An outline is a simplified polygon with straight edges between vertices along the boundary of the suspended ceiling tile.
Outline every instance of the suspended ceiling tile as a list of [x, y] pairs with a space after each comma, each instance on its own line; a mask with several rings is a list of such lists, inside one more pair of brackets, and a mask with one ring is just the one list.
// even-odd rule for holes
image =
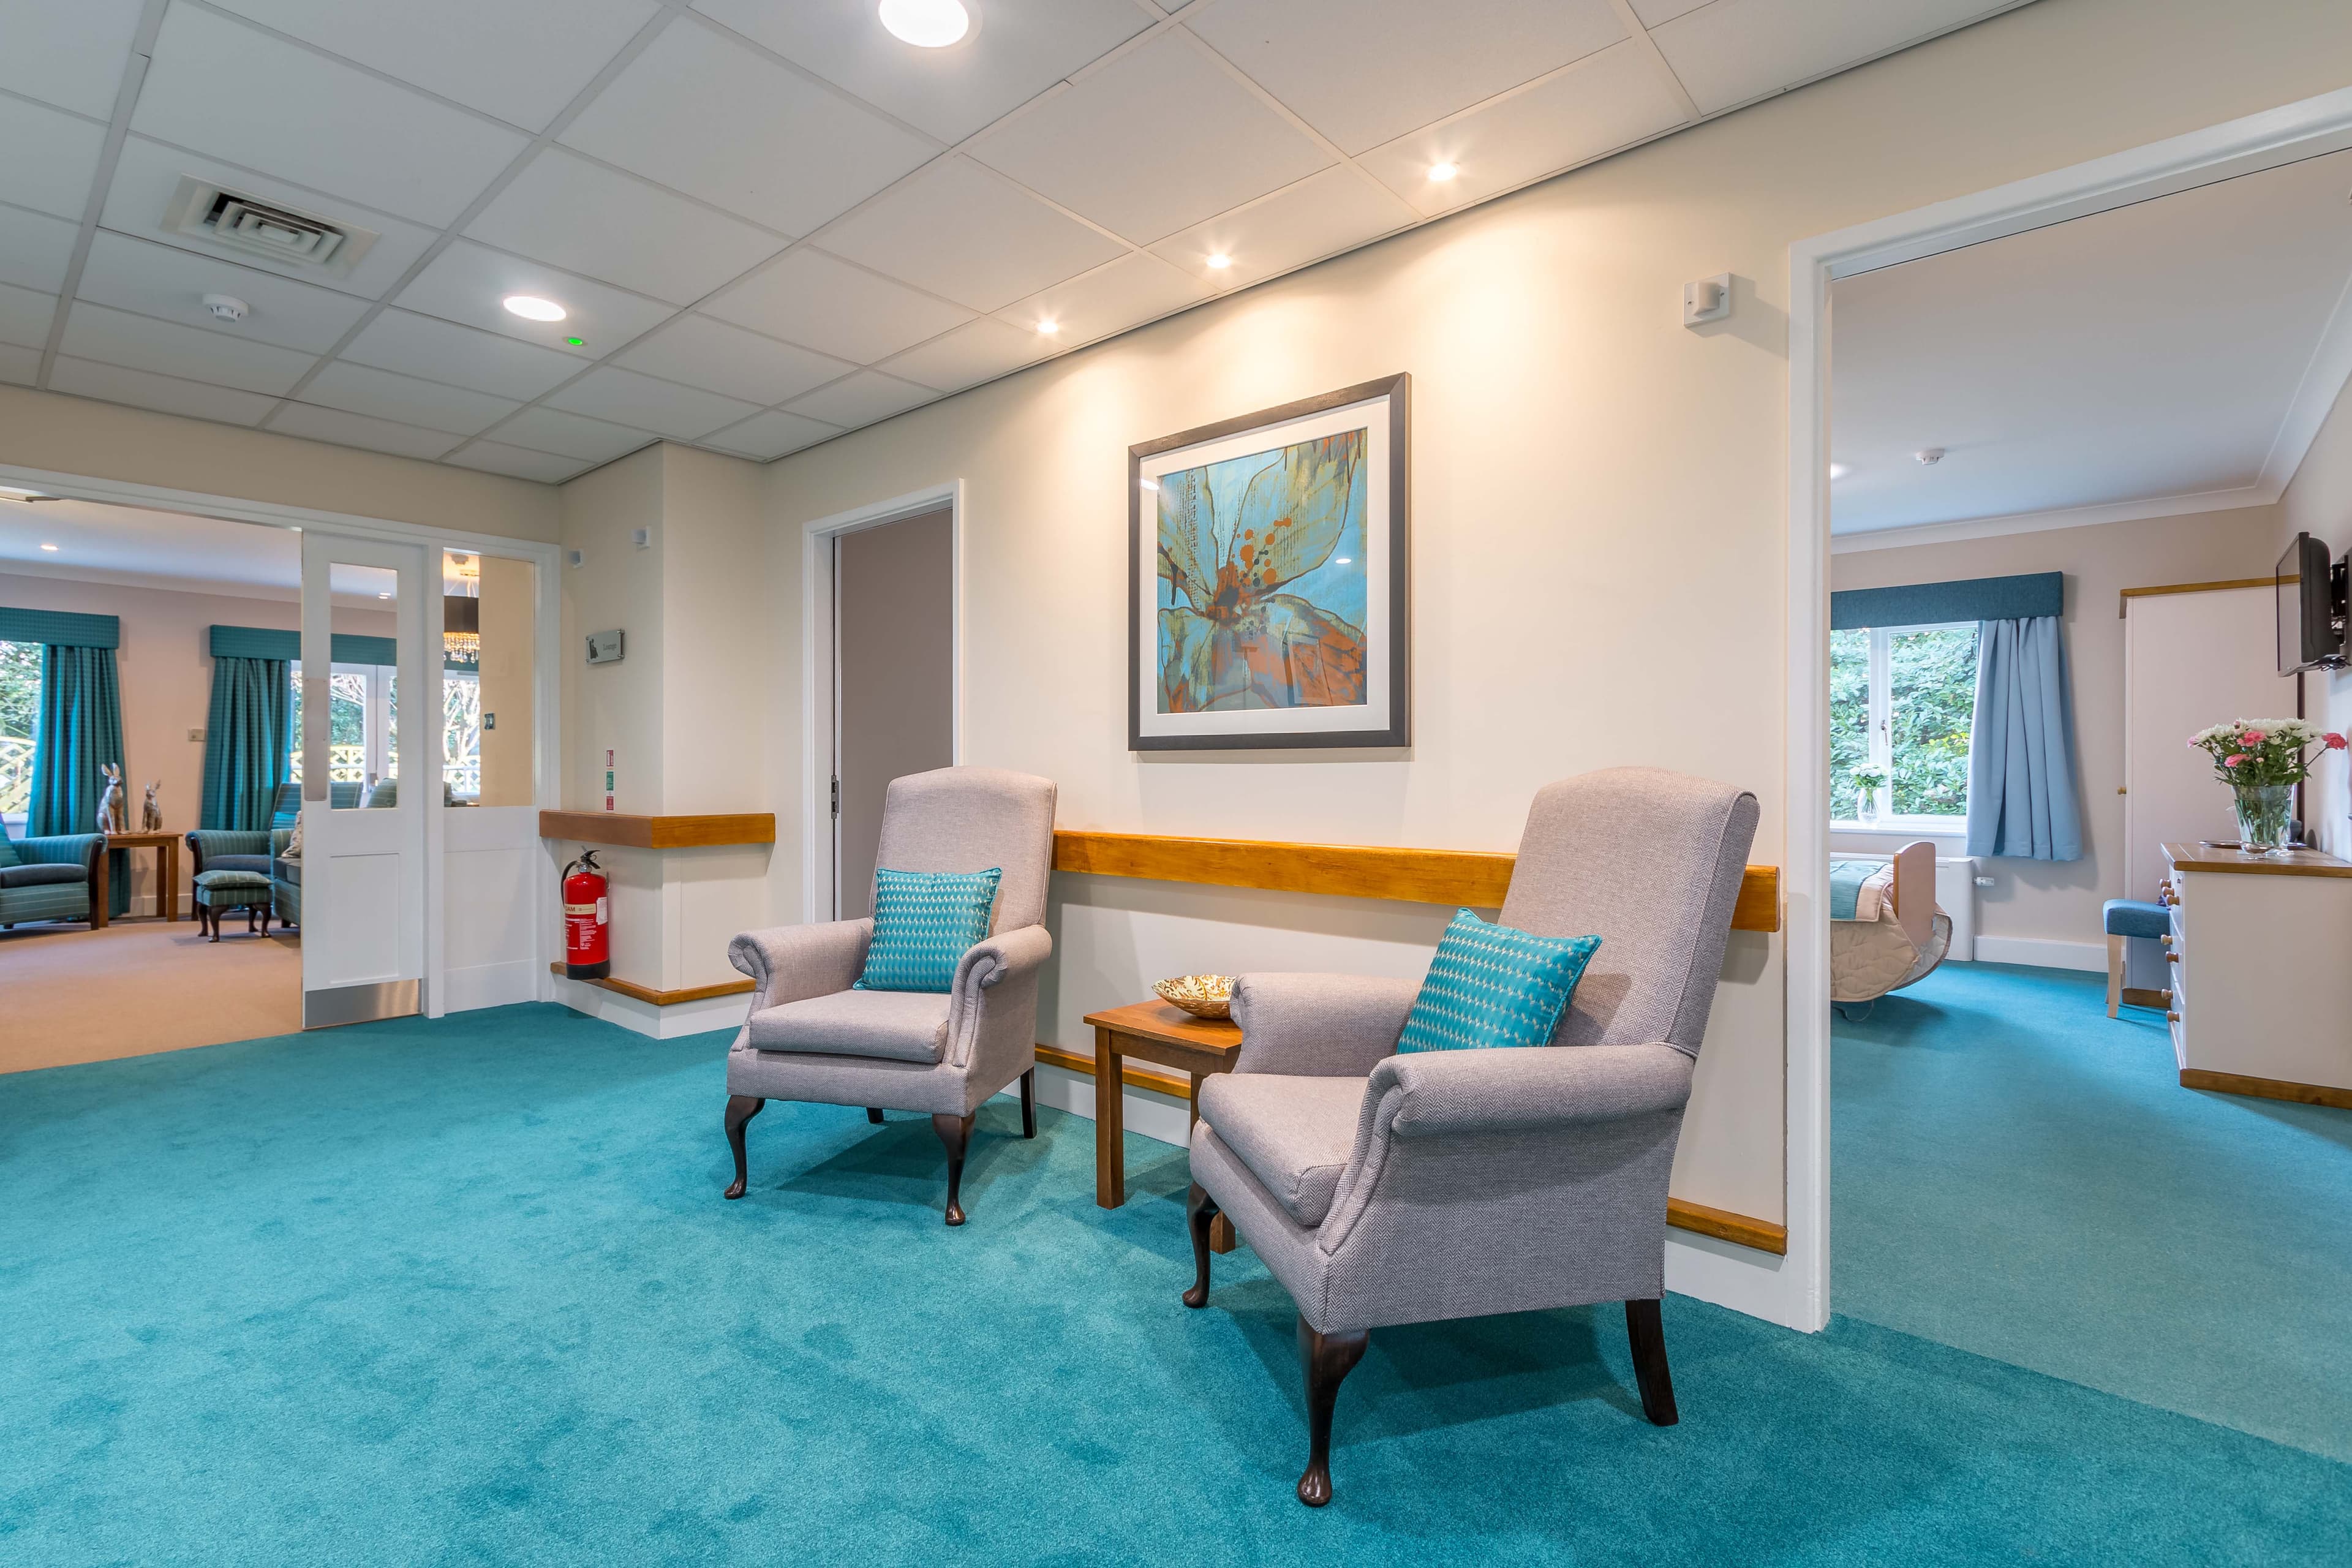
[[142, 133], [427, 224], [446, 226], [529, 142], [521, 133], [210, 12], [178, 4], [169, 7], [132, 121]]
[[761, 405], [777, 404], [851, 373], [853, 364], [697, 314], [687, 312], [618, 357], [617, 363], [653, 375]]
[[215, 0], [219, 7], [533, 132], [541, 131], [660, 8], [656, 0], [401, 0], [397, 3], [320, 4], [320, 0]]
[[0, 95], [0, 147], [12, 151], [0, 160], [0, 201], [79, 222], [87, 205], [106, 133], [106, 126], [62, 111]]
[[[1353, 170], [1343, 166], [1327, 170], [1241, 211], [1222, 216], [1152, 247], [1155, 254], [1206, 285], [1228, 289], [1256, 281], [1411, 224], [1415, 216], [1403, 204]], [[1221, 270], [1208, 266], [1210, 257], [1226, 255], [1231, 264]]]
[[606, 168], [557, 147], [545, 147], [465, 230], [468, 237], [680, 305], [691, 302], [781, 250], [787, 241], [639, 179]]
[[[357, 205], [346, 199], [289, 184], [136, 136], [126, 138], [103, 206], [100, 222], [106, 228], [344, 292], [376, 298], [394, 286], [435, 240], [435, 231]], [[164, 230], [163, 222], [184, 176], [190, 176], [257, 198], [375, 232], [379, 236], [347, 277], [222, 248], [204, 239]]]
[[1211, 288], [1165, 260], [1148, 253], [1131, 255], [1044, 290], [999, 313], [1017, 330], [1034, 332], [1039, 322], [1051, 321], [1058, 329], [1050, 341], [1064, 346], [1089, 342], [1207, 298]]
[[868, 370], [809, 394], [791, 403], [787, 411], [835, 426], [849, 429], [875, 423], [912, 407], [936, 400], [940, 395], [931, 389]]
[[273, 395], [284, 395], [313, 363], [313, 355], [76, 300], [70, 307], [59, 351], [87, 360]]
[[649, 430], [680, 440], [692, 440], [759, 412], [758, 405], [608, 365], [597, 369], [550, 396], [549, 406]]
[[[591, 360], [603, 356], [676, 313], [670, 306], [538, 263], [459, 239], [436, 258], [393, 301], [403, 307]], [[533, 321], [505, 310], [501, 301], [517, 293], [550, 299], [567, 308], [567, 319], [557, 322]], [[569, 343], [573, 336], [585, 340], [580, 346]]]
[[1332, 162], [1320, 147], [1221, 68], [1186, 34], [1166, 33], [1025, 110], [973, 142], [973, 156], [1137, 244], [1147, 244], [1302, 177]]
[[[95, 234], [79, 287], [79, 299], [177, 322], [241, 341], [268, 343], [316, 354], [331, 350], [370, 307], [354, 296], [299, 283], [233, 263], [101, 230]], [[243, 300], [251, 309], [243, 321], [230, 322], [213, 317], [202, 303], [206, 294], [222, 294]]]
[[[1685, 111], [1646, 50], [1630, 40], [1591, 58], [1530, 88], [1361, 155], [1361, 165], [1427, 216], [1481, 200], [1672, 129], [1685, 121]], [[1452, 163], [1460, 171], [1451, 182], [1432, 182], [1427, 170], [1440, 163]]]
[[705, 438], [703, 444], [739, 456], [766, 461], [800, 450], [842, 433], [837, 427], [784, 411], [770, 411]]
[[992, 379], [1053, 354], [1059, 345], [1032, 330], [1019, 330], [985, 317], [941, 335], [884, 362], [880, 369], [947, 393], [956, 391]]
[[1630, 0], [1636, 16], [1645, 28], [1654, 28], [1667, 21], [1709, 4], [1713, 0]]
[[19, 208], [0, 206], [0, 281], [57, 294], [62, 289], [78, 232], [74, 223]]
[[702, 306], [702, 312], [857, 363], [872, 363], [971, 319], [971, 312], [805, 247], [790, 252], [752, 278]]
[[1922, 39], [2009, 5], [1980, 0], [1717, 0], [1657, 27], [1652, 37], [1702, 112], [1716, 112]]
[[1607, 0], [1454, 0], [1439, 6], [1423, 0], [1223, 0], [1189, 26], [1307, 121], [1351, 155], [1459, 110], [1623, 39], [1627, 33]]
[[387, 308], [363, 329], [341, 355], [343, 360], [521, 401], [536, 399], [583, 369], [577, 357], [410, 311]]
[[556, 456], [489, 441], [475, 441], [446, 457], [444, 461], [480, 470], [546, 483], [560, 483], [588, 470], [596, 465], [581, 459]]
[[789, 235], [804, 235], [928, 160], [938, 149], [869, 110], [690, 18], [679, 18], [601, 92], [561, 138], [564, 143]]
[[0, 89], [19, 93], [103, 121], [110, 118], [130, 58], [145, 0], [0, 0]]
[[265, 426], [278, 433], [425, 460], [440, 458], [458, 444], [460, 437], [378, 418], [368, 417], [338, 409], [297, 402], [283, 405]]
[[257, 426], [278, 403], [275, 398], [125, 367], [61, 356], [55, 362], [47, 384], [58, 392], [207, 420], [246, 426]]
[[982, 25], [956, 46], [936, 50], [908, 46], [878, 26], [871, 0], [800, 0], [781, 6], [772, 0], [697, 0], [696, 9], [945, 142], [957, 142], [1141, 32], [1150, 18], [1129, 0], [1030, 0], [988, 6]]
[[492, 432], [496, 441], [597, 463], [612, 460], [660, 439], [656, 434], [544, 407], [528, 408]]
[[1023, 296], [1127, 253], [1123, 246], [1065, 215], [993, 172], [961, 157], [949, 157], [924, 168], [827, 229], [821, 242], [826, 250], [980, 311], [993, 310]]
[[37, 383], [42, 353], [40, 350], [0, 342], [0, 381], [30, 386]]
[[58, 300], [55, 295], [0, 283], [0, 342], [37, 349], [45, 347]]
[[344, 411], [459, 435], [476, 435], [521, 406], [518, 402], [354, 363], [336, 363], [324, 366], [299, 394], [302, 400]]

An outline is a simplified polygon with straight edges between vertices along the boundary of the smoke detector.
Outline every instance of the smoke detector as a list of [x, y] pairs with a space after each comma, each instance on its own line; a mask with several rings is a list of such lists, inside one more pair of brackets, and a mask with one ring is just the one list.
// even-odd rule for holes
[[182, 176], [160, 226], [164, 233], [191, 237], [245, 257], [264, 258], [293, 270], [346, 278], [379, 237], [375, 231], [236, 191], [192, 176]]
[[211, 315], [225, 321], [234, 322], [242, 321], [249, 312], [249, 308], [245, 301], [225, 294], [205, 294], [201, 301]]
[[1915, 452], [1915, 458], [1922, 467], [1933, 467], [1941, 461], [1946, 455], [1946, 449], [1941, 447], [1930, 447]]

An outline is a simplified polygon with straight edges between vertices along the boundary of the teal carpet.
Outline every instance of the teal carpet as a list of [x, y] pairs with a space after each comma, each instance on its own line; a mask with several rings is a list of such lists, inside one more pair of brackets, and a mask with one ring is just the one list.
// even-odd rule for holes
[[1221, 1260], [1211, 1310], [1186, 1311], [1181, 1153], [1132, 1140], [1133, 1200], [1118, 1212], [1092, 1204], [1091, 1124], [1048, 1111], [1033, 1143], [1004, 1100], [983, 1110], [961, 1231], [939, 1223], [940, 1155], [924, 1118], [869, 1129], [859, 1110], [773, 1105], [754, 1123], [751, 1195], [726, 1205], [720, 1037], [657, 1044], [549, 1007], [527, 1006], [0, 1078], [0, 1563], [47, 1564], [1038, 1563], [2249, 1564], [2341, 1563], [2352, 1531], [2352, 1469], [2326, 1458], [1883, 1328], [1848, 1321], [1806, 1337], [1675, 1297], [1664, 1312], [1684, 1424], [1661, 1431], [1642, 1421], [1614, 1307], [1383, 1331], [1340, 1396], [1335, 1505], [1313, 1513], [1290, 1498], [1304, 1447], [1289, 1303], [1244, 1251]]
[[1947, 965], [1916, 987], [1882, 999], [1864, 1023], [1833, 1026], [1832, 1306], [1843, 1314], [2352, 1462], [2352, 1111], [2183, 1089], [2161, 1015], [2128, 1007], [2110, 1021], [2100, 974], [1979, 963]]

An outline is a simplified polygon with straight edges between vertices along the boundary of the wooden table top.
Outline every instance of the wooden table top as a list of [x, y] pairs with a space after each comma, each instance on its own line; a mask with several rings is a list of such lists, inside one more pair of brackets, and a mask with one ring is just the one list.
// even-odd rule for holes
[[1093, 1026], [1108, 1028], [1123, 1035], [1192, 1049], [1216, 1051], [1229, 1055], [1239, 1050], [1244, 1032], [1233, 1021], [1198, 1018], [1165, 1002], [1155, 999], [1087, 1015], [1083, 1022]]

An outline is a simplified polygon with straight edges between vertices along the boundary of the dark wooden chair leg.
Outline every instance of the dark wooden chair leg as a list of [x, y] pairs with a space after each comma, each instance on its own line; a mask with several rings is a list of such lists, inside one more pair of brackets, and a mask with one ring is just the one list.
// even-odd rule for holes
[[764, 1106], [764, 1098], [732, 1094], [727, 1103], [724, 1121], [726, 1133], [735, 1164], [735, 1179], [723, 1194], [727, 1199], [739, 1199], [744, 1195], [748, 1181], [748, 1164], [745, 1140], [745, 1126]]
[[1297, 1486], [1298, 1500], [1309, 1507], [1324, 1507], [1332, 1497], [1328, 1461], [1333, 1412], [1340, 1384], [1364, 1354], [1368, 1342], [1368, 1331], [1321, 1332], [1312, 1328], [1302, 1314], [1297, 1321], [1297, 1343], [1305, 1382], [1310, 1436], [1310, 1459]]
[[950, 1226], [961, 1226], [967, 1216], [960, 1205], [960, 1189], [965, 1157], [974, 1116], [935, 1113], [931, 1119], [935, 1131], [945, 1148], [948, 1159], [948, 1191], [944, 1222]]
[[1036, 1138], [1037, 1126], [1034, 1090], [1034, 1067], [1022, 1074], [1019, 1080], [1024, 1139]]
[[209, 941], [216, 944], [220, 940], [220, 926], [221, 910], [215, 908], [209, 911]]
[[1181, 1297], [1186, 1307], [1199, 1309], [1207, 1305], [1211, 1283], [1212, 1226], [1221, 1213], [1214, 1200], [1201, 1184], [1193, 1182], [1189, 1188], [1187, 1205], [1188, 1223], [1196, 1268], [1196, 1282]]
[[1677, 1424], [1678, 1417], [1663, 1334], [1660, 1300], [1654, 1299], [1626, 1300], [1625, 1310], [1629, 1339], [1644, 1415], [1654, 1425], [1664, 1426]]
[[882, 1109], [868, 1107], [866, 1111], [870, 1124], [879, 1125], [883, 1124], [885, 1120]]

